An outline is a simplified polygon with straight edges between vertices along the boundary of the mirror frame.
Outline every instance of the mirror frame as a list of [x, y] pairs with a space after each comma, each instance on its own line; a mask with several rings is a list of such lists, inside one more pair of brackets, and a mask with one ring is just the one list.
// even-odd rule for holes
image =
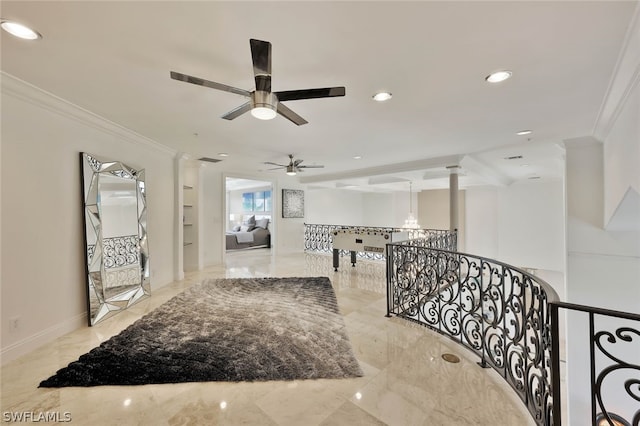
[[[81, 183], [83, 211], [85, 270], [86, 280], [88, 325], [92, 326], [122, 311], [151, 294], [150, 281], [149, 256], [147, 233], [147, 219], [145, 173], [144, 169], [136, 170], [119, 161], [105, 160], [88, 153], [80, 152]], [[128, 288], [112, 296], [107, 297], [104, 285], [107, 281], [107, 271], [104, 260], [104, 244], [102, 230], [102, 210], [99, 187], [101, 176], [113, 176], [134, 181], [136, 190], [137, 219], [138, 227], [138, 241], [133, 254], [137, 254], [137, 262], [140, 268], [140, 280], [138, 286]]]

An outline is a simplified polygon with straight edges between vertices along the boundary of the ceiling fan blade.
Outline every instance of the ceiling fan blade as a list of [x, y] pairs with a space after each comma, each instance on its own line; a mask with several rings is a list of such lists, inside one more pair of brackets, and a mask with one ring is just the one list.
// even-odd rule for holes
[[286, 91], [274, 92], [277, 96], [279, 101], [287, 101], [318, 98], [335, 97], [345, 96], [346, 91], [344, 87], [332, 87], [330, 88], [326, 88], [306, 89]]
[[300, 165], [304, 160], [300, 159], [296, 160], [295, 160], [293, 164], [296, 167]]
[[287, 167], [285, 165], [284, 167], [280, 167], [268, 169], [266, 170], [279, 170]]
[[277, 163], [269, 162], [265, 162], [262, 164], [268, 165], [272, 165], [280, 167], [280, 168], [284, 167], [286, 168], [287, 166], [286, 165], [282, 165]]
[[256, 91], [262, 91], [271, 92], [271, 43], [264, 41], [254, 39], [250, 39], [250, 42], [252, 57], [256, 87]]
[[233, 93], [241, 95], [246, 97], [250, 97], [252, 95], [249, 91], [234, 87], [222, 84], [183, 74], [177, 72], [171, 71], [170, 75], [172, 79], [206, 87], [224, 91]]
[[324, 166], [322, 165], [300, 165], [302, 166], [298, 166], [298, 168], [324, 168]]
[[236, 108], [223, 115], [221, 118], [228, 120], [232, 120], [245, 113], [251, 110], [252, 108], [251, 101], [247, 101], [247, 102]]
[[277, 108], [277, 113], [278, 113], [289, 120], [298, 126], [309, 123], [308, 122], [283, 104], [278, 101]]

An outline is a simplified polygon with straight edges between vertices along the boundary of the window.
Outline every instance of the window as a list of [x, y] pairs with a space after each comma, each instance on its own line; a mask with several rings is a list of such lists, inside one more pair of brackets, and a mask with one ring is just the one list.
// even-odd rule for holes
[[270, 212], [272, 208], [272, 190], [266, 191], [248, 192], [242, 194], [242, 208], [244, 212]]
[[253, 193], [243, 193], [242, 196], [242, 207], [243, 211], [253, 211]]

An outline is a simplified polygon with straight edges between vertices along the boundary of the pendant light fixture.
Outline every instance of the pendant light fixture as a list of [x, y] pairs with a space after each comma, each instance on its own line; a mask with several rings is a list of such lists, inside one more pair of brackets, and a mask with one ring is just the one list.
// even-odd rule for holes
[[409, 212], [408, 216], [404, 223], [405, 224], [401, 227], [404, 229], [420, 229], [420, 225], [418, 223], [417, 219], [414, 217], [412, 209], [412, 182], [409, 182], [410, 189], [409, 192], [409, 199], [410, 203]]

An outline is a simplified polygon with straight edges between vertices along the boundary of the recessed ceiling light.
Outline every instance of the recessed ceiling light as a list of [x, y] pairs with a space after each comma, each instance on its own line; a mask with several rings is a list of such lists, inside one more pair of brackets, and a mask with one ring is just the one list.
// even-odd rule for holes
[[498, 71], [491, 74], [485, 78], [486, 81], [490, 83], [498, 83], [506, 80], [512, 76], [512, 72], [507, 70], [501, 70], [503, 71]]
[[230, 155], [226, 153], [219, 153], [218, 155], [221, 157], [227, 157]]
[[522, 164], [521, 167], [529, 167], [529, 164]]
[[9, 33], [19, 38], [29, 40], [34, 40], [42, 38], [40, 34], [34, 30], [22, 24], [13, 21], [5, 20], [0, 20], [0, 27]]
[[392, 98], [392, 94], [388, 92], [379, 92], [372, 96], [375, 101], [381, 102], [386, 101]]
[[358, 160], [362, 159], [362, 156], [358, 155], [357, 155], [353, 157], [353, 159]]
[[520, 136], [524, 135], [528, 135], [532, 133], [532, 131], [530, 130], [523, 130], [518, 132], [515, 134]]

